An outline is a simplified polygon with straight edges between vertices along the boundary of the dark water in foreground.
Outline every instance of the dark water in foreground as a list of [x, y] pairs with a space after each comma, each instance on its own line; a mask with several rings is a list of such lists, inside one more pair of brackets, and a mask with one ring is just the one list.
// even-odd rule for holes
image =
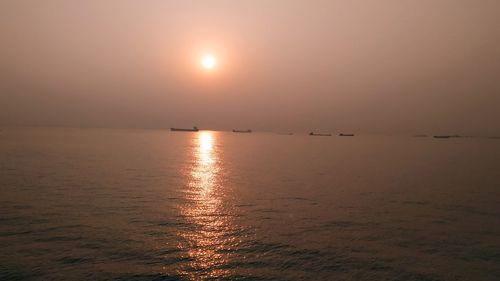
[[500, 141], [493, 139], [437, 139], [400, 136], [315, 137], [266, 134], [238, 134], [206, 131], [197, 133], [172, 133], [164, 131], [65, 129], [5, 129], [0, 134], [0, 280], [204, 280], [475, 280], [500, 280]]

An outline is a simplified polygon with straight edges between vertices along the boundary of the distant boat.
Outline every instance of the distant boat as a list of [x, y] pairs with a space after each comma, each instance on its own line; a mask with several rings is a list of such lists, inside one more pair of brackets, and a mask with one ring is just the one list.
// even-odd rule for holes
[[339, 136], [354, 136], [354, 134], [348, 134], [340, 133]]
[[463, 136], [456, 134], [452, 135], [435, 135], [432, 137], [437, 138], [462, 138]]
[[332, 134], [325, 134], [310, 132], [309, 135], [312, 136], [332, 136]]
[[198, 127], [194, 126], [192, 127], [194, 128], [170, 128], [171, 131], [190, 132], [197, 132], [199, 131]]
[[253, 131], [249, 129], [247, 130], [239, 130], [233, 129], [232, 132], [237, 133], [250, 133]]

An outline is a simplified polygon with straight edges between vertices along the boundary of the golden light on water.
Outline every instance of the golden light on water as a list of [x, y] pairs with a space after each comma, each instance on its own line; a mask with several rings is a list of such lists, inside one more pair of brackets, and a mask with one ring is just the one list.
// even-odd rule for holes
[[199, 134], [198, 139], [198, 150], [199, 164], [200, 164], [205, 167], [210, 166], [215, 163], [215, 156], [213, 152], [213, 145], [214, 139], [213, 134], [212, 132], [204, 131]]
[[181, 250], [187, 253], [189, 260], [189, 268], [183, 270], [180, 274], [187, 275], [192, 280], [200, 278], [199, 272], [204, 272], [208, 278], [214, 278], [225, 276], [229, 273], [228, 269], [223, 269], [223, 265], [228, 263], [228, 254], [220, 250], [227, 250], [233, 241], [228, 237], [234, 227], [228, 214], [230, 210], [224, 206], [224, 187], [222, 183], [222, 163], [220, 157], [220, 153], [217, 143], [217, 132], [202, 131], [193, 135], [191, 152], [192, 162], [188, 176], [189, 178], [185, 193], [187, 203], [181, 207], [181, 214], [191, 226], [178, 234], [185, 240], [180, 246]]
[[195, 190], [202, 191], [203, 193], [207, 192], [211, 192], [215, 183], [217, 174], [218, 168], [216, 164], [217, 157], [214, 152], [214, 133], [209, 131], [203, 131], [198, 134], [196, 141], [196, 149], [194, 152], [194, 154], [196, 161], [192, 170], [191, 174], [192, 178], [190, 184]]

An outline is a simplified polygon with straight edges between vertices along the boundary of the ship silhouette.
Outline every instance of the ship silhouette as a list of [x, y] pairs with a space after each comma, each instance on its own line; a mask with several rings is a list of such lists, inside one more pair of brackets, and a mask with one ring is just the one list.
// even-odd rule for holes
[[332, 136], [332, 134], [325, 134], [310, 132], [309, 135], [312, 136]]
[[195, 132], [199, 131], [198, 127], [194, 126], [192, 127], [194, 128], [170, 128], [171, 131], [175, 131], [188, 132]]

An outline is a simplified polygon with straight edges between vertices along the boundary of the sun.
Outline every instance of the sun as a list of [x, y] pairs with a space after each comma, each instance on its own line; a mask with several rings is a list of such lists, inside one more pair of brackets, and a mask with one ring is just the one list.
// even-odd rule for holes
[[217, 60], [215, 56], [211, 54], [206, 54], [203, 56], [202, 57], [200, 62], [202, 67], [207, 70], [211, 70], [215, 68], [217, 65]]

